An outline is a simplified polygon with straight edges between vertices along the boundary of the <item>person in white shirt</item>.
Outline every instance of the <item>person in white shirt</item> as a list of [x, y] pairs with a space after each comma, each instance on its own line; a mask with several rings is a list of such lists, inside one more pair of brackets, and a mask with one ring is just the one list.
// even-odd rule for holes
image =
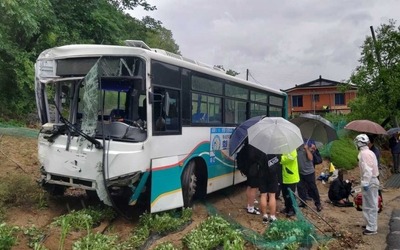
[[363, 202], [362, 208], [363, 216], [366, 221], [365, 229], [363, 232], [364, 235], [372, 235], [377, 234], [378, 225], [377, 221], [378, 217], [378, 191], [380, 183], [378, 179], [379, 173], [378, 164], [376, 156], [373, 151], [370, 150], [368, 146], [369, 142], [369, 137], [365, 134], [359, 134], [354, 140], [354, 142], [357, 147], [359, 151], [358, 158], [358, 163], [360, 171], [361, 177], [362, 192]]

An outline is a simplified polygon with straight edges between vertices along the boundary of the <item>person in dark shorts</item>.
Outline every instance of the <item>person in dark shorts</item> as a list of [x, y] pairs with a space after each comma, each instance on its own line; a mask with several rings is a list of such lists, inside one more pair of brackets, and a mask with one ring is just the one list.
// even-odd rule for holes
[[[260, 208], [263, 215], [263, 223], [272, 222], [276, 220], [276, 194], [278, 191], [279, 186], [279, 182], [278, 171], [281, 170], [280, 161], [280, 156], [278, 155], [267, 154], [261, 153], [263, 154], [259, 159], [260, 168], [259, 171], [259, 189], [261, 194], [260, 201]], [[267, 203], [268, 205], [270, 215], [268, 215], [267, 210]]]
[[260, 215], [259, 209], [254, 206], [254, 203], [259, 185], [258, 169], [259, 167], [257, 159], [257, 149], [250, 145], [246, 143], [243, 147], [237, 154], [236, 158], [238, 167], [247, 178], [247, 187], [246, 191], [247, 203], [247, 212], [251, 214]]

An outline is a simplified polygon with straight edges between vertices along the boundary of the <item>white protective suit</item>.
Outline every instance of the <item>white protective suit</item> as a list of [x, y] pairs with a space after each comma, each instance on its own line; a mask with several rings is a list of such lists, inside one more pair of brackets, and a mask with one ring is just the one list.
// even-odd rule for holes
[[[366, 221], [366, 229], [370, 231], [377, 231], [378, 203], [378, 196], [379, 182], [378, 178], [379, 172], [378, 166], [377, 159], [374, 153], [367, 146], [363, 146], [359, 148], [359, 152], [358, 157], [361, 176], [361, 184], [363, 188], [362, 194], [362, 198], [363, 202], [362, 207], [363, 216]], [[364, 190], [364, 187], [368, 187], [368, 191]]]

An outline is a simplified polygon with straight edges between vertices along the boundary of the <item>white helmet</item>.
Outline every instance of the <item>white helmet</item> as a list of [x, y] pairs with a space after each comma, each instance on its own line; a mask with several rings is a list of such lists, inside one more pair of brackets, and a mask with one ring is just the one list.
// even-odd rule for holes
[[363, 146], [367, 146], [369, 142], [369, 137], [365, 134], [359, 134], [354, 140], [355, 145], [359, 148]]

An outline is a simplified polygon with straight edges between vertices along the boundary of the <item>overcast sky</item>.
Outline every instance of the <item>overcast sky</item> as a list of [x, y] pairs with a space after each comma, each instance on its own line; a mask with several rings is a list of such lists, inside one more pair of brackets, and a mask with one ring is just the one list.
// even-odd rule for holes
[[358, 63], [361, 51], [360, 47], [365, 40], [366, 36], [371, 36], [370, 25], [376, 30], [382, 23], [388, 23], [389, 19], [397, 20], [397, 27], [400, 23], [400, 0], [353, 0], [349, 1], [341, 0], [333, 0], [327, 1], [317, 0], [176, 0], [146, 0], [149, 4], [158, 6], [156, 11], [147, 12], [138, 8], [130, 14], [140, 20], [146, 14], [162, 22], [164, 27], [171, 30], [183, 56], [212, 65], [223, 65], [225, 69], [232, 69], [241, 74], [237, 77], [246, 79], [246, 68], [250, 73], [249, 80], [271, 87], [279, 89], [285, 89], [317, 79], [320, 75], [326, 79], [340, 81], [348, 79]]

